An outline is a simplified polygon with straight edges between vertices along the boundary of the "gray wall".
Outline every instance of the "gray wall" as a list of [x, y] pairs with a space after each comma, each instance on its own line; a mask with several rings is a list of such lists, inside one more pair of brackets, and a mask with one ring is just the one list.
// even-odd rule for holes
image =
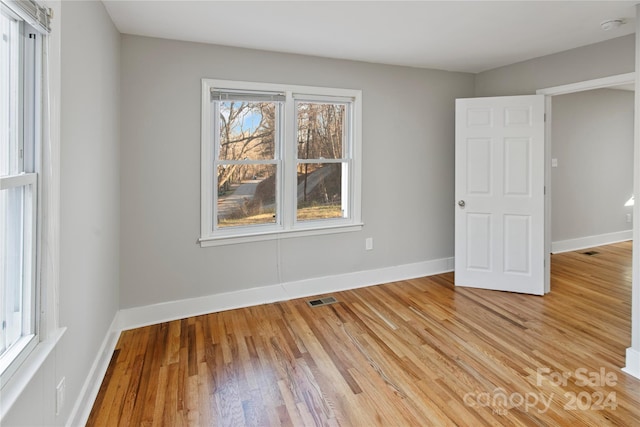
[[475, 96], [493, 96], [533, 94], [536, 90], [551, 87], [603, 77], [631, 72], [635, 71], [635, 34], [550, 55], [541, 57], [483, 72], [476, 75], [475, 86]]
[[[453, 256], [454, 98], [474, 96], [474, 78], [472, 74], [457, 73], [362, 63], [122, 35], [122, 59], [121, 236], [121, 308], [125, 308], [244, 289], [310, 278], [380, 268]], [[202, 248], [196, 245], [200, 221], [200, 90], [202, 77], [224, 79], [363, 89], [363, 191], [362, 204], [364, 231], [358, 232], [281, 240], [279, 247], [275, 241]], [[374, 251], [364, 252], [365, 237], [374, 237]]]
[[626, 222], [625, 215], [633, 210], [623, 205], [633, 192], [633, 142], [634, 120], [634, 93], [630, 91], [600, 89], [552, 97], [552, 157], [558, 158], [558, 167], [552, 169], [552, 242], [579, 238], [633, 229], [631, 224]]
[[[120, 37], [101, 2], [62, 2], [62, 14], [56, 14], [54, 25], [58, 28], [62, 23], [61, 44], [62, 65], [61, 74], [61, 189], [60, 280], [59, 299], [60, 325], [69, 327], [59, 344], [3, 421], [2, 425], [60, 425], [67, 420], [118, 308], [119, 250], [119, 82]], [[60, 415], [55, 417], [55, 387], [62, 376], [66, 378], [66, 402]]]
[[[480, 73], [475, 76], [475, 96], [498, 96], [534, 94], [536, 90], [635, 71], [635, 35], [630, 35], [498, 68]], [[577, 179], [568, 177], [584, 176], [590, 186], [611, 188], [623, 185], [621, 192], [629, 195], [632, 187], [632, 178], [626, 178], [628, 172], [627, 167], [614, 178], [617, 182], [605, 183], [606, 175], [600, 174], [596, 177], [589, 175], [590, 170], [582, 168], [601, 153], [602, 146], [593, 152], [583, 152], [576, 156], [555, 151], [563, 149], [562, 142], [557, 143], [554, 135], [554, 155], [558, 154], [560, 167], [552, 170], [552, 241], [571, 239], [630, 229], [630, 225], [625, 222], [625, 209], [612, 207], [615, 211], [606, 212], [606, 218], [599, 219], [594, 222], [567, 205], [577, 197], [572, 191]], [[553, 131], [564, 132], [562, 139], [570, 132], [563, 122], [584, 124], [582, 118], [563, 108], [572, 102], [568, 94], [565, 100], [563, 95], [552, 107], [553, 123], [561, 128]], [[594, 118], [601, 107], [594, 105], [580, 105], [583, 114]], [[632, 121], [632, 113], [621, 107], [617, 111], [626, 111], [621, 115], [607, 120]], [[607, 126], [614, 126], [600, 120], [588, 122], [590, 127], [600, 122], [603, 133]], [[589, 139], [584, 144], [597, 145], [591, 136], [596, 135], [595, 131], [587, 135], [581, 135]], [[573, 150], [578, 142], [574, 140], [566, 142], [566, 150]], [[585, 100], [594, 99], [599, 95], [575, 94]], [[581, 201], [580, 208], [593, 208], [593, 203]], [[627, 138], [616, 133], [616, 141]], [[611, 191], [605, 196], [620, 198]], [[603, 206], [596, 211], [604, 216]], [[594, 170], [601, 170], [599, 166], [594, 166]], [[560, 111], [555, 111], [557, 103]]]
[[[529, 93], [540, 88], [633, 71], [633, 40], [631, 36], [475, 75], [377, 65], [118, 35], [100, 2], [64, 2], [56, 19], [63, 22], [62, 43], [61, 255], [60, 324], [69, 330], [4, 420], [2, 425], [56, 425], [66, 421], [117, 309], [205, 295], [313, 277], [364, 270], [453, 256], [454, 98]], [[363, 167], [363, 218], [366, 224], [363, 232], [283, 240], [279, 248], [273, 241], [202, 249], [194, 243], [199, 234], [200, 79], [204, 77], [363, 89], [364, 110]], [[60, 416], [55, 417], [55, 386], [63, 376], [67, 382], [66, 404]], [[364, 237], [374, 237], [375, 250], [364, 252]], [[281, 263], [280, 278], [275, 267]]]

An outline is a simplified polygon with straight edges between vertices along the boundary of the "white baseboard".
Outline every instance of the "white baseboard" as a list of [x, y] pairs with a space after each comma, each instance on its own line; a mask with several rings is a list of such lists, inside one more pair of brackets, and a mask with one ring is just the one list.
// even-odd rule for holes
[[86, 381], [84, 383], [78, 398], [70, 414], [66, 424], [67, 427], [85, 425], [89, 417], [94, 402], [97, 396], [119, 338], [120, 332], [117, 328], [117, 320], [118, 316], [117, 312], [103, 341], [97, 356], [92, 366]]
[[[90, 374], [70, 415], [66, 426], [85, 425], [107, 369], [121, 331], [134, 328], [192, 316], [261, 304], [311, 296], [427, 276], [453, 271], [454, 258], [444, 258], [435, 260], [359, 272], [309, 279], [226, 293], [120, 310], [116, 315], [91, 370]], [[627, 348], [627, 363], [623, 371], [640, 379], [640, 352], [632, 348]], [[605, 243], [596, 243], [584, 247], [598, 246]], [[616, 241], [629, 240], [625, 238]]]
[[302, 280], [231, 292], [209, 295], [201, 297], [131, 308], [120, 310], [117, 316], [117, 329], [124, 330], [194, 316], [238, 308], [323, 294], [425, 276], [434, 275], [453, 270], [453, 258], [445, 258], [435, 260], [365, 271]]
[[621, 370], [624, 372], [635, 377], [640, 379], [640, 351], [630, 347], [626, 351], [626, 366]]
[[555, 254], [565, 252], [580, 250], [597, 246], [611, 244], [629, 240], [632, 240], [633, 236], [633, 230], [627, 230], [623, 231], [579, 238], [560, 241], [552, 242], [551, 252]]
[[87, 379], [68, 419], [66, 426], [85, 425], [100, 388], [121, 331], [134, 328], [193, 316], [255, 305], [335, 292], [448, 272], [453, 270], [453, 257], [359, 272], [296, 281], [256, 288], [212, 295], [120, 310], [115, 316], [112, 324], [105, 338]]

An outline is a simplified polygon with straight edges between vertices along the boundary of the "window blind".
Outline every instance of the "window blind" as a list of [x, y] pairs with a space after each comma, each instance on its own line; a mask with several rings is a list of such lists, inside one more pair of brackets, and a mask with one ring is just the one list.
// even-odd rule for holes
[[252, 91], [232, 90], [211, 88], [211, 101], [242, 101], [265, 102], [284, 102], [286, 99], [285, 94], [281, 92], [258, 92]]
[[50, 22], [51, 20], [50, 9], [40, 6], [33, 0], [0, 0], [1, 4], [7, 8], [40, 32], [45, 34], [51, 32]]
[[293, 93], [293, 98], [297, 101], [305, 102], [332, 103], [349, 103], [354, 101], [353, 97], [334, 96], [318, 95], [301, 94], [297, 93]]

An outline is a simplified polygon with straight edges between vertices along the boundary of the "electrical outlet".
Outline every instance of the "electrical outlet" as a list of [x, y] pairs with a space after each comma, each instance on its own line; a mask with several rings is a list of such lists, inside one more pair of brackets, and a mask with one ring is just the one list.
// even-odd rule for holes
[[627, 223], [631, 223], [632, 221], [632, 217], [631, 213], [627, 213], [626, 216], [626, 221]]
[[64, 404], [65, 396], [65, 377], [63, 377], [60, 381], [56, 388], [56, 415], [60, 415], [61, 412]]
[[365, 249], [368, 251], [373, 249], [373, 238], [371, 237], [365, 239]]

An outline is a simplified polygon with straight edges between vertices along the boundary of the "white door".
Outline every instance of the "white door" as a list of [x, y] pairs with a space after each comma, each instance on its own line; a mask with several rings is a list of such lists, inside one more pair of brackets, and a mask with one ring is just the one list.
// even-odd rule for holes
[[545, 289], [544, 219], [544, 95], [463, 99], [456, 100], [455, 176], [455, 285], [504, 291], [542, 295]]

